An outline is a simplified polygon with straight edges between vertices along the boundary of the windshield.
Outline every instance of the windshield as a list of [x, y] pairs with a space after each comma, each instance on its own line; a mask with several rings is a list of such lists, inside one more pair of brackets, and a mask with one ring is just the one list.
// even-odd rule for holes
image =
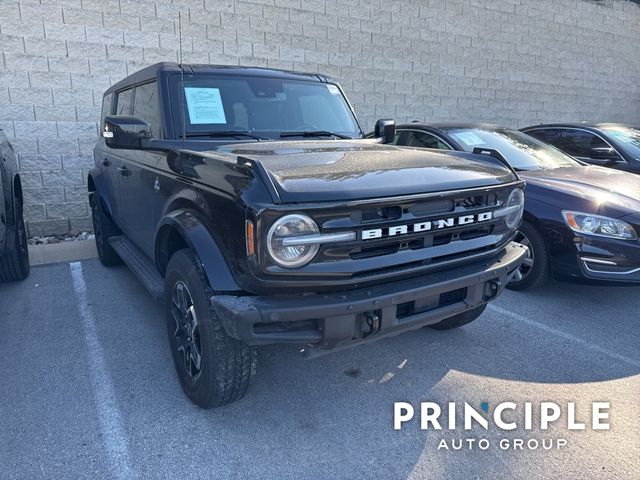
[[617, 141], [617, 146], [636, 159], [640, 159], [640, 129], [620, 126], [613, 126], [609, 127], [603, 127], [602, 130], [607, 133]]
[[183, 132], [190, 137], [210, 135], [218, 140], [224, 138], [223, 132], [233, 132], [229, 137], [243, 140], [280, 138], [281, 134], [296, 140], [296, 132], [308, 137], [329, 138], [360, 138], [362, 134], [354, 116], [340, 90], [336, 85], [311, 81], [285, 79], [268, 77], [195, 74], [197, 75], [175, 75], [171, 77], [172, 96], [178, 109], [172, 112], [176, 132], [179, 137]]
[[491, 148], [499, 151], [515, 170], [526, 170], [549, 169], [576, 166], [580, 165], [575, 160], [553, 147], [521, 132], [509, 129], [497, 128], [488, 129], [484, 128], [452, 128], [447, 130], [449, 135], [460, 144], [465, 151], [472, 152], [475, 147]]

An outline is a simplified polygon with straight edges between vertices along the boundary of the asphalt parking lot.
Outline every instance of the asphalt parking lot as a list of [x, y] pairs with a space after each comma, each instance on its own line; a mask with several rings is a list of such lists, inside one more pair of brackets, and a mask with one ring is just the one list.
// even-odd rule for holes
[[[309, 361], [302, 360], [294, 346], [272, 346], [261, 349], [256, 383], [240, 403], [206, 412], [192, 405], [182, 393], [173, 369], [161, 311], [125, 266], [106, 270], [95, 258], [79, 262], [37, 266], [25, 283], [0, 285], [0, 428], [0, 478], [17, 478], [279, 478], [313, 479], [354, 478], [636, 478], [640, 469], [640, 322], [640, 287], [608, 288], [554, 283], [530, 293], [506, 292], [477, 322], [455, 331], [439, 332], [427, 329]], [[424, 431], [416, 418], [397, 431], [393, 428], [393, 402], [452, 401], [494, 405], [507, 400], [515, 402], [576, 402], [579, 416], [586, 418], [592, 401], [610, 401], [611, 430], [568, 432], [560, 422], [547, 431]], [[500, 450], [497, 441], [502, 438], [566, 438], [567, 447], [549, 450]], [[491, 449], [438, 450], [439, 442], [472, 436], [488, 438]]]

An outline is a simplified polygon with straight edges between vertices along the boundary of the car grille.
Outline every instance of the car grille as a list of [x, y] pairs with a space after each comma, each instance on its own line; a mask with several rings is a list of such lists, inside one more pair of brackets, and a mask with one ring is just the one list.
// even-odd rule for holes
[[[314, 281], [351, 280], [359, 282], [373, 282], [391, 277], [417, 274], [427, 271], [435, 271], [470, 261], [478, 261], [497, 252], [514, 234], [501, 218], [461, 224], [460, 222], [429, 230], [417, 231], [410, 227], [416, 224], [441, 220], [470, 216], [477, 220], [479, 214], [494, 211], [504, 205], [515, 184], [510, 184], [464, 191], [389, 199], [371, 200], [341, 204], [300, 205], [296, 210], [312, 217], [318, 225], [321, 233], [331, 233], [356, 232], [356, 240], [321, 245], [318, 253], [311, 263], [299, 269], [286, 269], [272, 264], [266, 256], [263, 261], [265, 274], [288, 278], [310, 279]], [[264, 212], [265, 230], [283, 212]], [[408, 226], [406, 234], [390, 235], [390, 227]], [[362, 232], [372, 230], [383, 230], [381, 236], [367, 237]]]
[[[377, 268], [378, 272], [386, 272], [422, 266], [464, 257], [490, 249], [503, 242], [512, 232], [505, 228], [503, 220], [492, 220], [429, 231], [365, 240], [361, 240], [361, 232], [365, 230], [413, 224], [445, 218], [458, 217], [492, 211], [502, 205], [511, 189], [504, 188], [476, 193], [403, 202], [383, 203], [331, 214], [316, 216], [322, 231], [328, 233], [356, 229], [358, 240], [338, 244], [324, 245], [315, 262], [337, 262], [341, 260], [363, 261], [378, 258], [383, 260]], [[354, 277], [366, 276], [377, 272], [367, 270], [352, 273]]]

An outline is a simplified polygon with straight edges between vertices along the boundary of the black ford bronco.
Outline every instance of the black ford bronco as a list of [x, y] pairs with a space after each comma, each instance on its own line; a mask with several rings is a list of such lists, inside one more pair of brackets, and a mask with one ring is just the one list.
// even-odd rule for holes
[[164, 301], [171, 349], [182, 387], [195, 403], [206, 408], [225, 404], [243, 397], [256, 370], [256, 345], [283, 343], [304, 344], [304, 353], [311, 357], [423, 327], [454, 328], [473, 321], [500, 292], [523, 260], [526, 248], [512, 241], [523, 214], [523, 181], [497, 158], [460, 152], [433, 152], [388, 145], [395, 128], [392, 121], [377, 122], [378, 138], [367, 140], [339, 84], [325, 76], [252, 68], [163, 63], [147, 67], [111, 87], [104, 95], [100, 138], [95, 149], [95, 167], [89, 173], [88, 182], [98, 253], [106, 266], [125, 261], [154, 296]]

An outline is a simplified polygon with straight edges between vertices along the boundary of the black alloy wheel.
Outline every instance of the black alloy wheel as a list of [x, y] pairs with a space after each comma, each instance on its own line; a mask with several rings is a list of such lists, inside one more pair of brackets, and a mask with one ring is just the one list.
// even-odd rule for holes
[[181, 386], [188, 397], [196, 404], [203, 408], [217, 407], [231, 403], [242, 398], [248, 389], [255, 374], [257, 361], [257, 350], [229, 335], [211, 302], [214, 292], [211, 287], [198, 257], [188, 248], [176, 252], [172, 255], [166, 268], [165, 279], [165, 309], [167, 330], [172, 357]]
[[175, 329], [173, 334], [175, 338], [175, 344], [180, 358], [182, 358], [185, 371], [192, 380], [197, 380], [201, 374], [202, 364], [202, 352], [200, 338], [200, 327], [193, 300], [186, 284], [179, 280], [174, 286], [171, 301], [171, 313], [175, 322]]
[[104, 212], [101, 204], [101, 200], [97, 192], [90, 193], [90, 203], [96, 247], [100, 261], [105, 266], [109, 267], [122, 264], [120, 257], [109, 243], [109, 238], [120, 234], [119, 230], [112, 220], [110, 220]]

